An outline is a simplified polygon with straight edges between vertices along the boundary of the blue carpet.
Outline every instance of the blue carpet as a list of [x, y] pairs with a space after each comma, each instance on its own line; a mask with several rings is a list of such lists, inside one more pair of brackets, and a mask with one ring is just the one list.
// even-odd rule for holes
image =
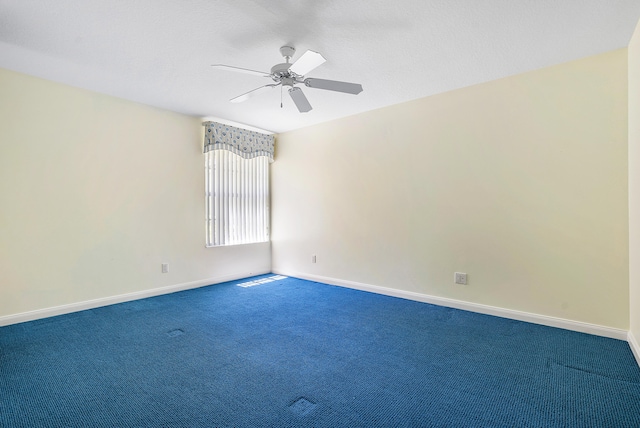
[[0, 427], [365, 427], [384, 426], [411, 427], [640, 427], [640, 371], [626, 342], [289, 278], [249, 287], [239, 287], [237, 281], [0, 328]]

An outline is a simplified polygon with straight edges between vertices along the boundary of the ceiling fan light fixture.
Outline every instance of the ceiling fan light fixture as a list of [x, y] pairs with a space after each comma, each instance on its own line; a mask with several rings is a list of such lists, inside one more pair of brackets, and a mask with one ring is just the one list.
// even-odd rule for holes
[[270, 78], [276, 83], [263, 86], [231, 99], [232, 103], [240, 103], [269, 88], [281, 87], [281, 108], [282, 106], [282, 90], [285, 86], [289, 88], [289, 93], [299, 112], [304, 113], [312, 110], [310, 103], [301, 89], [294, 85], [303, 83], [306, 87], [352, 94], [356, 95], [362, 92], [362, 85], [353, 83], [313, 78], [304, 78], [305, 75], [326, 61], [320, 53], [308, 50], [297, 60], [293, 64], [289, 63], [290, 57], [294, 55], [296, 49], [288, 45], [280, 48], [280, 52], [285, 58], [286, 62], [274, 65], [268, 73], [220, 64], [213, 64], [213, 68]]

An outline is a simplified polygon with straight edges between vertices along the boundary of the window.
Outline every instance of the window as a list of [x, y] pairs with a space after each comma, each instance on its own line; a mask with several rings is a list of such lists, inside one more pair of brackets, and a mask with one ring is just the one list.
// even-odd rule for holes
[[269, 241], [269, 165], [268, 158], [263, 156], [250, 159], [245, 159], [231, 152], [222, 150], [215, 150], [206, 153], [206, 160], [207, 178], [206, 182], [207, 208], [207, 246], [218, 246], [262, 242]]
[[273, 157], [273, 135], [261, 134], [211, 122], [206, 122], [205, 142], [206, 202], [206, 243], [208, 247], [264, 242], [269, 241], [269, 164]]

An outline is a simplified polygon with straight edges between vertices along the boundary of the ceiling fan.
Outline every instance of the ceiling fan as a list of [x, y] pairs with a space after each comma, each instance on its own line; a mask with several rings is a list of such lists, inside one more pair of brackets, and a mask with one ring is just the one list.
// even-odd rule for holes
[[296, 84], [303, 84], [307, 87], [311, 88], [328, 90], [358, 95], [364, 88], [359, 84], [331, 80], [303, 77], [327, 60], [319, 53], [308, 50], [292, 64], [290, 60], [295, 53], [295, 48], [288, 46], [282, 46], [280, 52], [286, 62], [274, 65], [269, 73], [220, 64], [215, 64], [211, 66], [220, 69], [271, 78], [276, 83], [265, 85], [229, 100], [235, 103], [242, 102], [267, 89], [290, 87], [288, 91], [298, 110], [302, 113], [310, 111], [312, 107], [301, 89]]

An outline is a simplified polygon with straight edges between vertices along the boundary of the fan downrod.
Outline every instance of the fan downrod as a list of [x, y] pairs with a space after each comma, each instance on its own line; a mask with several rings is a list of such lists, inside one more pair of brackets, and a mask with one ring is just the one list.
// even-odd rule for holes
[[280, 51], [281, 55], [284, 57], [286, 62], [284, 63], [277, 64], [271, 68], [270, 73], [273, 80], [277, 82], [283, 82], [283, 84], [285, 80], [292, 80], [292, 82], [285, 83], [286, 85], [291, 86], [295, 83], [295, 79], [297, 76], [292, 72], [288, 69], [291, 67], [290, 60], [295, 53], [295, 48], [290, 46], [281, 46]]

